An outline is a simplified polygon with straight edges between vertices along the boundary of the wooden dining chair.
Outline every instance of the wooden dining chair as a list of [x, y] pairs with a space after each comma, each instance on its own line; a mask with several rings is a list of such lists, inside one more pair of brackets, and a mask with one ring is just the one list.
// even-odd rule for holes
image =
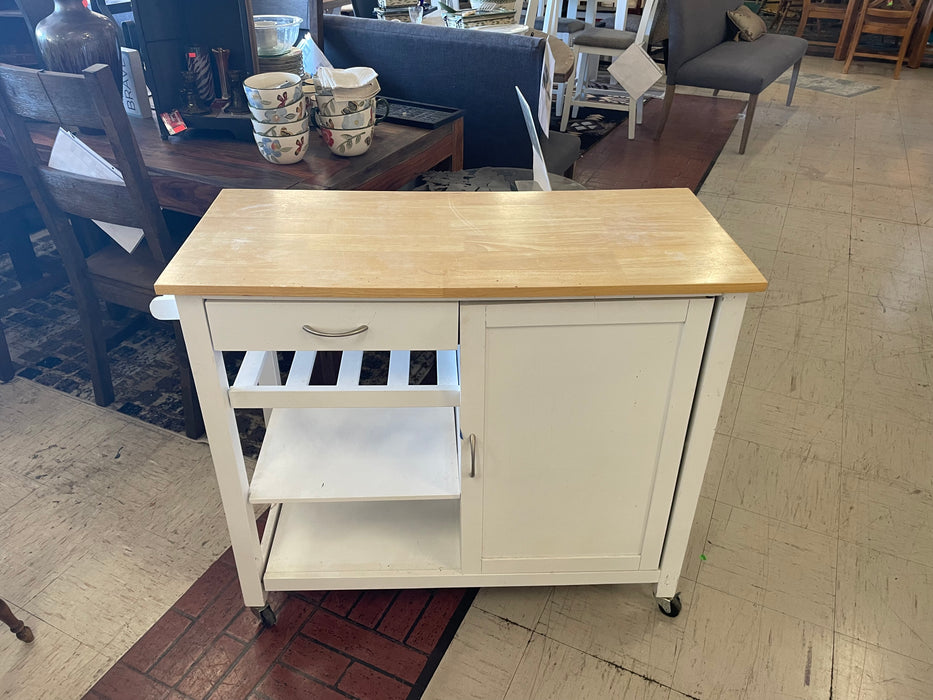
[[800, 15], [802, 8], [803, 0], [780, 0], [770, 27], [771, 31], [779, 33], [783, 25], [790, 15], [795, 14]]
[[[848, 73], [854, 57], [876, 58], [895, 61], [894, 80], [899, 79], [902, 66], [906, 56], [911, 36], [922, 5], [922, 0], [863, 0], [851, 39], [843, 73]], [[897, 53], [874, 50], [858, 46], [863, 34], [899, 37]]]
[[912, 34], [912, 39], [908, 51], [907, 59], [909, 67], [914, 68], [920, 67], [926, 55], [933, 52], [933, 42], [930, 38], [933, 34], [933, 1], [926, 2], [926, 8], [923, 15], [919, 17], [915, 29]]
[[20, 640], [26, 643], [30, 643], [34, 641], [34, 636], [32, 630], [21, 620], [17, 618], [7, 604], [0, 598], [0, 621], [8, 626], [11, 632]]
[[[76, 75], [0, 65], [0, 126], [21, 166], [21, 173], [63, 261], [77, 305], [96, 403], [105, 407], [115, 399], [101, 308], [102, 302], [148, 313], [149, 304], [154, 295], [153, 283], [190, 230], [171, 232], [161, 211], [110, 69], [99, 63]], [[50, 167], [32, 140], [30, 129], [38, 122], [73, 129], [103, 131], [110, 145], [110, 156], [124, 178], [122, 183], [85, 176]], [[203, 433], [203, 424], [180, 327], [177, 321], [174, 325], [186, 435], [197, 437]], [[143, 229], [144, 239], [131, 255], [92, 224], [91, 219]]]
[[[819, 26], [820, 20], [828, 19], [840, 22], [840, 34], [836, 41], [829, 41], [808, 39], [809, 44], [835, 47], [839, 42], [844, 40], [843, 31], [846, 17], [849, 10], [849, 0], [803, 0], [800, 19], [795, 36], [802, 37], [809, 20], [816, 20]], [[857, 0], [850, 0], [856, 3]]]

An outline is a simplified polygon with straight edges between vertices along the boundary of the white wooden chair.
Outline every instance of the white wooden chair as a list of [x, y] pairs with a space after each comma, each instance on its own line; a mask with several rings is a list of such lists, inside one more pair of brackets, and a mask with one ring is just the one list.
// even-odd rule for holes
[[[557, 37], [569, 46], [573, 44], [573, 37], [586, 29], [587, 25], [577, 18], [578, 6], [578, 0], [573, 0], [569, 3], [566, 15], [561, 14], [562, 0], [528, 0], [527, 5], [521, 0], [517, 0], [516, 5], [515, 23], [523, 24], [530, 29], [535, 29]], [[567, 83], [556, 84], [557, 96], [555, 103], [557, 116], [561, 115]], [[596, 2], [592, 1], [594, 14]]]
[[[613, 28], [589, 28], [575, 36], [572, 48], [574, 55], [574, 74], [567, 83], [575, 87], [565, 92], [560, 131], [566, 131], [573, 107], [574, 117], [580, 106], [593, 107], [635, 113], [630, 117], [628, 127], [628, 139], [634, 139], [636, 123], [641, 123], [643, 99], [634, 100], [635, 105], [617, 103], [588, 101], [587, 97], [602, 95], [620, 96], [626, 94], [622, 87], [605, 89], [589, 87], [588, 80], [595, 74], [600, 56], [618, 57], [634, 43], [646, 47], [660, 0], [646, 0], [636, 33], [625, 30], [627, 11], [627, 0], [617, 0]], [[591, 13], [595, 22], [595, 2], [587, 2], [587, 22]]]

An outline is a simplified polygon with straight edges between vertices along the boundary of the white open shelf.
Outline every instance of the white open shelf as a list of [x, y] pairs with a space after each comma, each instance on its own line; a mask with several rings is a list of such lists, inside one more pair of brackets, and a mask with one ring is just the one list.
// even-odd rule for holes
[[324, 578], [338, 578], [346, 574], [379, 576], [456, 573], [460, 570], [460, 526], [458, 501], [427, 501], [405, 502], [386, 502], [314, 503], [290, 503], [282, 506], [264, 576], [264, 583], [269, 590], [296, 590], [313, 587], [315, 581]]
[[406, 407], [402, 408], [343, 408], [273, 409], [250, 487], [249, 500], [253, 503], [282, 503], [306, 501], [346, 501], [456, 499], [460, 494], [460, 483], [456, 413], [453, 407]]
[[234, 383], [229, 390], [230, 404], [235, 408], [355, 407], [400, 406], [458, 406], [460, 401], [458, 358], [456, 350], [438, 350], [436, 355], [437, 385], [409, 385], [410, 351], [390, 351], [387, 385], [361, 385], [363, 351], [344, 351], [342, 357], [336, 385], [308, 385], [316, 355], [315, 351], [296, 351], [285, 385], [265, 385], [262, 381], [262, 369], [268, 351], [247, 351]]

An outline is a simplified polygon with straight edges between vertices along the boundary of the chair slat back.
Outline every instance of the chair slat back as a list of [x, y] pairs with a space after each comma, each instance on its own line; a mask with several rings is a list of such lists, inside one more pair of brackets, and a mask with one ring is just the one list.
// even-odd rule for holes
[[915, 10], [918, 5], [922, 4], [920, 0], [868, 0], [866, 7], [870, 15], [895, 19], [909, 17]]
[[[166, 263], [176, 251], [171, 239], [109, 66], [98, 64], [87, 69], [80, 75], [48, 72], [0, 64], [0, 127], [8, 136], [15, 153], [23, 164], [23, 176], [58, 246], [60, 239], [74, 237], [74, 231], [67, 219], [71, 215], [141, 228], [153, 259]], [[30, 133], [30, 122], [41, 122], [68, 128], [101, 129], [108, 139], [116, 166], [122, 174], [124, 183], [110, 183], [50, 168], [33, 143]]]
[[85, 89], [83, 84], [46, 79], [56, 74], [44, 74], [31, 69], [22, 69], [16, 70], [11, 67], [0, 84], [0, 89], [10, 110], [20, 117], [41, 122], [56, 122], [82, 128], [103, 130], [102, 122], [94, 106], [88, 102], [82, 93]]
[[139, 227], [139, 214], [135, 204], [127, 194], [127, 189], [124, 184], [65, 172], [46, 166], [39, 166], [38, 175], [56, 206], [64, 212], [80, 217], [133, 227]]

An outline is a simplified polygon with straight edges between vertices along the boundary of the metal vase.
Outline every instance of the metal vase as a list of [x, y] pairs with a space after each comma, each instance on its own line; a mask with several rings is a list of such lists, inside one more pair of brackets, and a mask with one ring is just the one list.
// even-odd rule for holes
[[116, 25], [114, 21], [85, 7], [81, 0], [55, 0], [53, 12], [37, 24], [35, 32], [38, 48], [48, 70], [70, 73], [80, 73], [91, 65], [102, 63], [110, 65], [118, 90], [122, 87], [122, 63]]

